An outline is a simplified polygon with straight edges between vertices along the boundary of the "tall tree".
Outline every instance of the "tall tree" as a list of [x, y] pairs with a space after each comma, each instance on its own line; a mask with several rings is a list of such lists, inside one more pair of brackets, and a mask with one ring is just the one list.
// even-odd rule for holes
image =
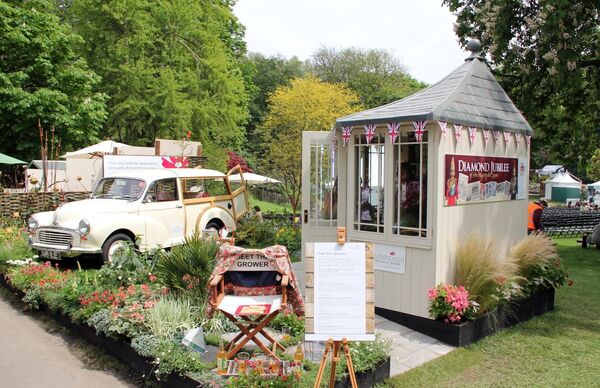
[[358, 96], [344, 86], [323, 82], [312, 76], [292, 80], [289, 86], [279, 87], [269, 98], [269, 111], [262, 126], [259, 130], [266, 145], [266, 151], [262, 159], [263, 165], [271, 175], [281, 180], [283, 189], [289, 200], [294, 213], [298, 209], [301, 192], [301, 139], [303, 130], [320, 131], [330, 130], [336, 118], [346, 115], [361, 109], [358, 102]]
[[322, 47], [313, 54], [310, 60], [311, 69], [314, 74], [325, 82], [346, 84], [352, 90], [359, 95], [362, 104], [367, 108], [373, 108], [405, 97], [418, 91], [427, 85], [412, 78], [398, 59], [386, 50], [376, 49], [365, 50], [356, 48], [348, 48], [341, 50], [332, 48]]
[[268, 96], [274, 92], [278, 87], [285, 86], [289, 86], [291, 79], [300, 77], [306, 73], [305, 64], [296, 57], [289, 59], [279, 56], [267, 57], [258, 53], [251, 53], [248, 57], [249, 66], [252, 66], [252, 74], [251, 78], [252, 90], [252, 97], [250, 103], [250, 119], [246, 127], [246, 136], [247, 140], [245, 146], [248, 155], [255, 159], [259, 159], [264, 152], [264, 146], [259, 142], [254, 141], [256, 137], [256, 129], [263, 121], [268, 109]]
[[127, 143], [142, 145], [151, 144], [156, 137], [178, 138], [184, 129], [191, 131], [193, 139], [202, 141], [206, 150], [215, 152], [223, 147], [238, 149], [244, 138], [243, 126], [248, 117], [247, 98], [240, 63], [245, 54], [243, 30], [231, 12], [232, 2], [228, 0], [197, 1], [193, 0], [77, 0], [67, 9], [66, 15], [86, 41], [85, 52], [91, 65], [103, 78], [102, 89], [110, 96], [107, 134]]
[[489, 60], [500, 82], [534, 128], [534, 137], [532, 152], [533, 164], [539, 166], [546, 163], [564, 164], [579, 175], [585, 175], [586, 167], [594, 150], [599, 146], [600, 116], [600, 3], [596, 0], [550, 0], [528, 1], [502, 0], [443, 0], [444, 4], [457, 14], [456, 33], [464, 44], [468, 36], [480, 38]]
[[106, 96], [96, 91], [100, 78], [88, 68], [85, 60], [74, 52], [83, 39], [74, 33], [68, 25], [62, 24], [56, 15], [53, 3], [43, 0], [14, 1], [0, 1], [0, 132], [2, 136], [0, 151], [26, 160], [39, 157], [40, 139], [37, 127], [38, 119], [45, 129], [55, 127], [57, 136], [62, 140], [63, 148], [87, 145], [97, 139], [98, 133], [106, 119], [105, 102]]

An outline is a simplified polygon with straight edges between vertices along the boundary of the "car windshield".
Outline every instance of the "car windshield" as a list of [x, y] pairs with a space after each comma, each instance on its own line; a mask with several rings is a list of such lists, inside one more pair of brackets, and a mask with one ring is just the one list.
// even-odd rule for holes
[[104, 178], [98, 184], [93, 194], [92, 198], [114, 199], [135, 200], [139, 198], [143, 192], [146, 185], [145, 181], [139, 179], [125, 178]]

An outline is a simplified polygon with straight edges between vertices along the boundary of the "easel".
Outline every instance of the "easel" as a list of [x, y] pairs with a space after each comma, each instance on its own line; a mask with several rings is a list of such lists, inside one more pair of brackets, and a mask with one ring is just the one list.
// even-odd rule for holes
[[340, 341], [335, 341], [331, 338], [326, 342], [326, 347], [321, 360], [319, 369], [316, 378], [314, 388], [319, 388], [321, 383], [329, 352], [332, 351], [332, 358], [330, 374], [329, 387], [332, 388], [335, 384], [335, 375], [337, 363], [340, 361], [340, 351], [342, 347], [345, 354], [349, 376], [352, 388], [358, 388], [354, 369], [347, 339], [345, 337]]
[[[329, 387], [333, 388], [335, 384], [335, 375], [337, 363], [340, 361], [340, 352], [342, 348], [345, 354], [349, 376], [352, 388], [358, 388], [350, 351], [347, 339], [345, 337], [341, 340], [334, 340], [331, 337], [327, 342], [320, 364], [317, 376], [316, 377], [314, 388], [318, 388], [321, 383], [329, 352], [331, 352], [332, 356], [330, 376]], [[337, 242], [341, 245], [345, 244], [346, 238], [346, 227], [338, 227], [337, 238]]]

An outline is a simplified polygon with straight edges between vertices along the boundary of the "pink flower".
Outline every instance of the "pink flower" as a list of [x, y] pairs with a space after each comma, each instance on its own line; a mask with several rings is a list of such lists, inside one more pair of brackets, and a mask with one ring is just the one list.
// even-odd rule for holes
[[428, 299], [431, 300], [436, 299], [438, 295], [437, 288], [430, 288], [428, 291]]
[[187, 168], [189, 163], [189, 161], [187, 157], [179, 156], [172, 156], [170, 157], [163, 157], [162, 159], [162, 163], [163, 167], [168, 168]]

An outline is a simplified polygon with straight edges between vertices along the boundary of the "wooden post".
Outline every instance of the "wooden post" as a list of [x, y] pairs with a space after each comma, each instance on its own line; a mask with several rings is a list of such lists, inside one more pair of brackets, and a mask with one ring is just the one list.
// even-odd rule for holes
[[321, 383], [329, 352], [332, 351], [332, 356], [329, 385], [329, 388], [333, 388], [335, 384], [335, 374], [337, 365], [340, 360], [340, 351], [343, 349], [347, 363], [348, 371], [352, 388], [358, 388], [354, 369], [347, 339], [343, 337], [342, 341], [335, 341], [331, 338], [327, 341], [316, 378], [314, 388], [319, 388]]

